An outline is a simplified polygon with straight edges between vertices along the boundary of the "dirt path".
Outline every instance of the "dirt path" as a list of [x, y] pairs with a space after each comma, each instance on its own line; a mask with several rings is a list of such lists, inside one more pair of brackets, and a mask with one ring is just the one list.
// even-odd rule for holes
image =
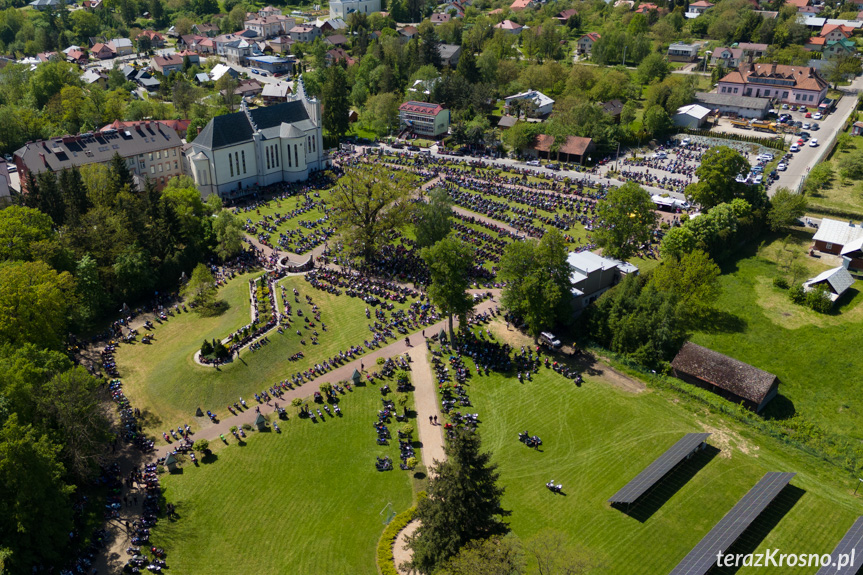
[[[426, 345], [413, 347], [409, 352], [412, 362], [412, 380], [414, 387], [414, 397], [417, 414], [417, 423], [419, 439], [422, 445], [422, 458], [425, 466], [429, 471], [434, 461], [444, 461], [446, 457], [444, 450], [444, 441], [442, 431], [443, 419], [439, 410], [435, 378], [428, 360]], [[437, 418], [440, 423], [432, 423], [429, 418]]]
[[413, 520], [400, 532], [395, 541], [393, 547], [393, 554], [394, 562], [398, 572], [402, 575], [410, 575], [411, 571], [405, 570], [400, 568], [401, 564], [411, 560], [412, 556], [411, 550], [407, 548], [407, 538], [411, 536], [417, 530], [420, 525], [419, 520]]

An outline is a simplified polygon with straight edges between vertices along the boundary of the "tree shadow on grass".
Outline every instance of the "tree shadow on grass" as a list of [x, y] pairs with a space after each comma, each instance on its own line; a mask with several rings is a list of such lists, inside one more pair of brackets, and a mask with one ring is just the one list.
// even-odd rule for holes
[[201, 464], [210, 464], [215, 463], [218, 459], [218, 455], [211, 451], [210, 451], [200, 458]]
[[728, 333], [742, 333], [746, 329], [748, 324], [744, 318], [722, 310], [712, 309], [707, 309], [702, 312], [699, 317], [693, 321], [693, 328], [697, 331], [713, 334]]
[[163, 423], [161, 418], [159, 416], [147, 409], [142, 410], [139, 418], [140, 424], [142, 428], [151, 428], [160, 427]]
[[[793, 485], [787, 485], [771, 503], [750, 525], [741, 535], [735, 543], [725, 551], [725, 554], [746, 554], [753, 553], [764, 539], [803, 496], [807, 491]], [[741, 566], [735, 567], [714, 567], [709, 573], [720, 575], [735, 575]]]
[[642, 523], [646, 521], [666, 503], [703, 468], [719, 454], [720, 450], [714, 446], [707, 444], [705, 448], [695, 453], [689, 458], [680, 463], [661, 479], [633, 505], [628, 508], [624, 505], [617, 507], [625, 514]]
[[796, 413], [796, 409], [792, 401], [784, 395], [778, 394], [767, 405], [761, 415], [766, 419], [775, 420], [786, 420], [792, 418]]
[[222, 315], [230, 309], [230, 304], [225, 300], [218, 300], [207, 306], [196, 308], [196, 312], [202, 317], [217, 317]]

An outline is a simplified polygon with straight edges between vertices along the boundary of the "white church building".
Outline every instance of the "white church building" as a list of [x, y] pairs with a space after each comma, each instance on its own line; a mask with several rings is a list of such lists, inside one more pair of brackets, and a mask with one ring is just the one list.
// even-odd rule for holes
[[329, 4], [330, 18], [335, 18], [346, 19], [351, 12], [358, 12], [368, 14], [381, 11], [381, 0], [331, 0]]
[[290, 182], [306, 180], [312, 172], [328, 168], [328, 157], [323, 148], [320, 101], [307, 97], [300, 79], [295, 93], [288, 96], [288, 101], [267, 107], [248, 109], [243, 102], [240, 112], [214, 117], [201, 131], [186, 151], [187, 167], [203, 197], [215, 193], [224, 199], [238, 198], [250, 192], [253, 188], [286, 181]]

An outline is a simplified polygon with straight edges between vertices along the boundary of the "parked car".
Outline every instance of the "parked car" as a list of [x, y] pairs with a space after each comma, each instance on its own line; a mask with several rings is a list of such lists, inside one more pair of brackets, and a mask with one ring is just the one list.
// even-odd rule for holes
[[800, 149], [798, 145], [798, 144], [795, 143], [791, 145], [789, 149], [790, 152], [798, 152]]
[[812, 114], [808, 112], [807, 112], [804, 117], [807, 118], [812, 118]]
[[761, 184], [763, 181], [763, 175], [761, 174], [757, 174], [759, 175], [756, 175], [753, 181], [754, 184], [757, 185]]
[[784, 163], [779, 163], [777, 167], [778, 172], [779, 171], [783, 171], [787, 170], [787, 165]]
[[812, 118], [816, 120], [820, 120], [824, 117], [823, 116], [820, 112], [815, 112], [817, 113], [813, 114]]
[[816, 131], [820, 129], [820, 128], [819, 124], [815, 123], [812, 123], [810, 129], [814, 131]]
[[811, 128], [811, 124], [807, 122], [805, 123], [803, 123], [802, 128], [805, 130], [807, 130]]
[[818, 140], [814, 138], [809, 142], [809, 146], [812, 147], [817, 147], [818, 145]]
[[550, 332], [541, 332], [540, 337], [540, 342], [554, 349], [558, 349], [562, 346], [561, 342]]

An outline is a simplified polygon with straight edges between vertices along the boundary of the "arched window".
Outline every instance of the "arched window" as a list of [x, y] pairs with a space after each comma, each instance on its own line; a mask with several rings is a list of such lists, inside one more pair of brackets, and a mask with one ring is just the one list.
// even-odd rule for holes
[[299, 167], [297, 144], [294, 144], [294, 158], [296, 166]]
[[246, 167], [245, 154], [244, 150], [241, 152], [242, 156], [242, 162], [243, 172], [245, 175], [246, 171]]
[[229, 152], [228, 157], [229, 159], [230, 175], [232, 177], [234, 176], [233, 159]]

